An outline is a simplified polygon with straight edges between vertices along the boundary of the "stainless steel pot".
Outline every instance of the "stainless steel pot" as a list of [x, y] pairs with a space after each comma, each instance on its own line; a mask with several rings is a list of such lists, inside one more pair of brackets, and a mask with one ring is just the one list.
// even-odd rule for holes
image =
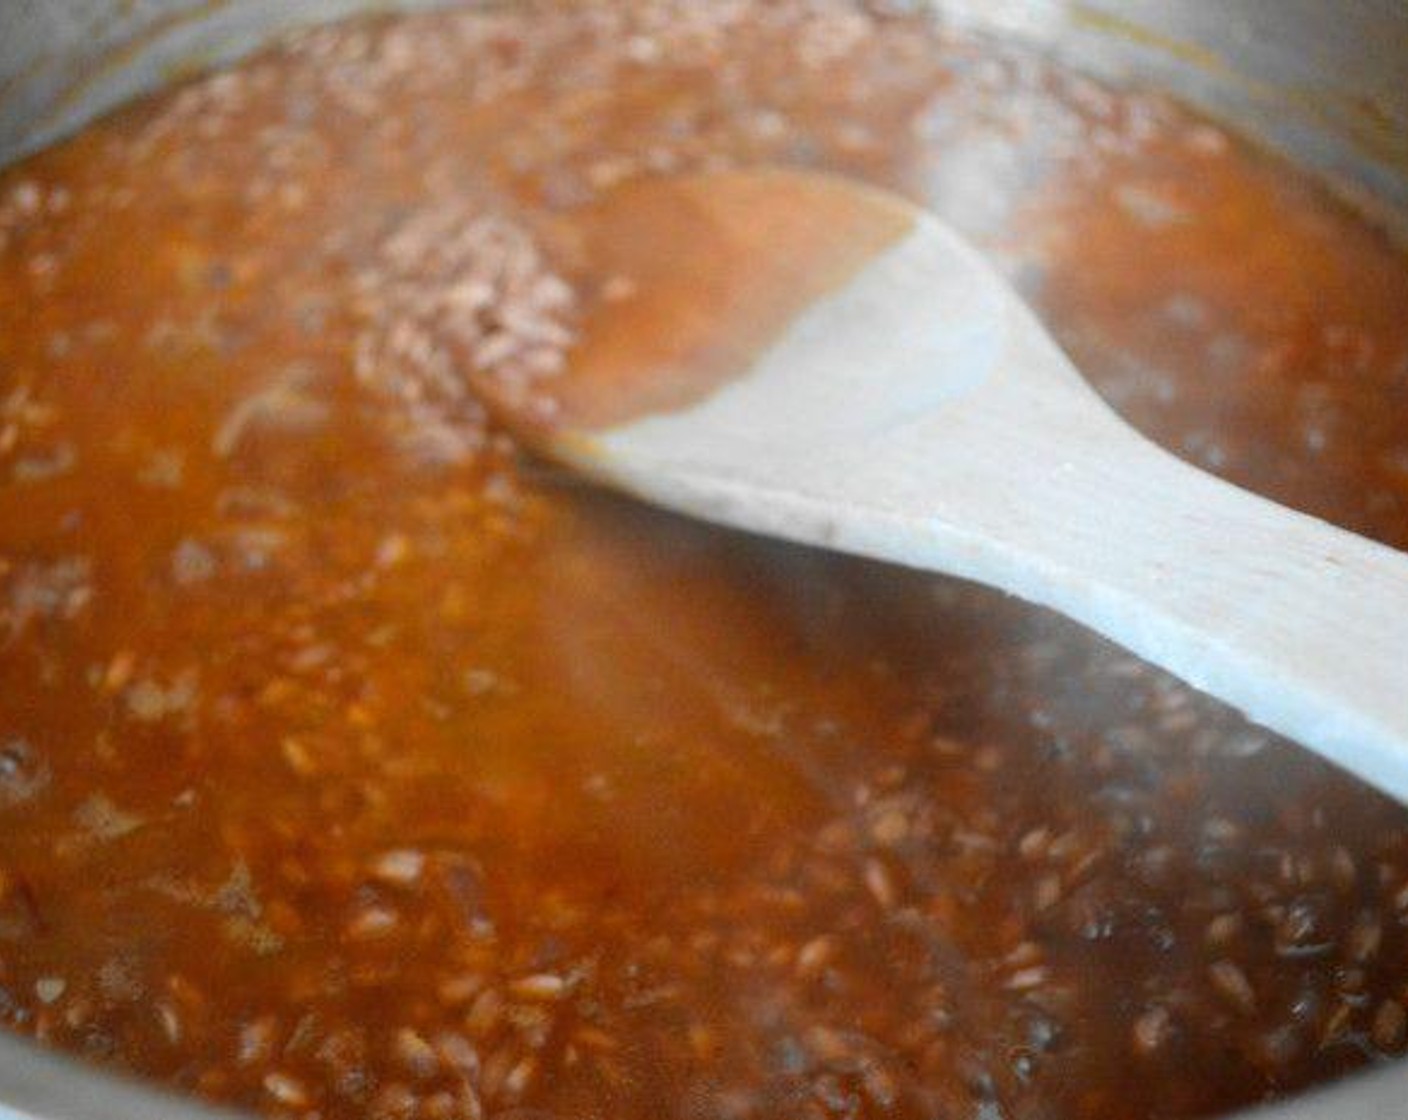
[[[945, 18], [1035, 40], [1062, 59], [1099, 76], [1137, 81], [1170, 90], [1312, 169], [1388, 228], [1408, 238], [1408, 5], [1399, 0], [947, 0], [886, 0], [928, 5]], [[53, 142], [115, 105], [182, 75], [240, 57], [282, 31], [358, 12], [436, 6], [433, 0], [0, 0], [0, 166]], [[232, 1116], [88, 1068], [0, 1033], [0, 1120], [213, 1120]], [[1408, 1115], [1407, 1061], [1257, 1113], [1258, 1120], [1401, 1120]]]

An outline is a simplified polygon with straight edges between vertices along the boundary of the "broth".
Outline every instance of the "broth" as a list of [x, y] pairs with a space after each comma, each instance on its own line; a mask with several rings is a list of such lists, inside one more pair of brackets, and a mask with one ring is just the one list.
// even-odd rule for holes
[[1312, 182], [1158, 95], [1107, 89], [1025, 51], [908, 14], [843, 2], [593, 2], [407, 16], [314, 30], [236, 68], [163, 93], [0, 175], [0, 1019], [49, 1045], [273, 1116], [349, 1120], [924, 1117], [1106, 1120], [1213, 1115], [1398, 1055], [1408, 1036], [1408, 817], [1402, 808], [1067, 622], [982, 589], [700, 527], [596, 493], [525, 455], [487, 421], [462, 381], [471, 364], [546, 376], [570, 358], [574, 314], [624, 281], [538, 249], [542, 220], [637, 175], [761, 162], [825, 167], [897, 189], [930, 205], [999, 260], [1106, 398], [1153, 438], [1227, 478], [1400, 548], [1408, 547], [1408, 260]]

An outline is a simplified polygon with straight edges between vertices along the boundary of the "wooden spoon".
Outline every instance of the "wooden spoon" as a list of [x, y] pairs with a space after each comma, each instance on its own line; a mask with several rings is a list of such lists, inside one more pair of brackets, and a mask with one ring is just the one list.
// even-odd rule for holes
[[889, 194], [814, 174], [765, 170], [650, 180], [624, 187], [573, 221], [580, 253], [615, 279], [588, 311], [581, 342], [554, 391], [552, 419], [519, 408], [517, 421], [546, 452], [596, 479], [681, 513], [751, 531], [972, 579], [1061, 611], [1404, 800], [1408, 800], [1408, 557], [1232, 486], [1177, 459], [1132, 430], [1098, 397], [1007, 283], [980, 255], [936, 218]]

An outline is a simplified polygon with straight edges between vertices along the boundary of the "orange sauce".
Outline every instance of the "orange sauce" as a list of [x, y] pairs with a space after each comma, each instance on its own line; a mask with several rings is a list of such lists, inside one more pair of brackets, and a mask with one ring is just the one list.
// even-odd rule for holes
[[[209, 1098], [300, 1120], [1000, 1118], [1091, 1120], [1214, 1115], [1400, 1055], [1408, 1039], [1408, 817], [1404, 810], [1066, 622], [969, 586], [728, 535], [596, 494], [527, 456], [483, 417], [466, 378], [479, 367], [531, 379], [560, 370], [618, 269], [551, 250], [553, 224], [641, 175], [763, 163], [819, 167], [881, 184], [929, 205], [995, 255], [1105, 395], [1135, 424], [1199, 465], [1398, 547], [1408, 547], [1408, 264], [1381, 234], [1288, 168], [1155, 95], [1107, 90], [1012, 47], [847, 2], [602, 3], [417, 15], [316, 31], [230, 71], [155, 97], [0, 177], [0, 1020], [48, 1045]], [[682, 309], [643, 304], [642, 336], [673, 346]]]

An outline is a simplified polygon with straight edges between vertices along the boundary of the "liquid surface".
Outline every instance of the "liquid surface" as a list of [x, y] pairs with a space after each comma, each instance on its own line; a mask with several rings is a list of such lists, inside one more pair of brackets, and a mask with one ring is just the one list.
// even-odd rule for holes
[[1100, 389], [1131, 421], [1201, 466], [1399, 548], [1408, 540], [1408, 261], [1296, 174], [1158, 97], [1109, 91], [1009, 47], [843, 2], [649, 3], [456, 12], [317, 31], [264, 58], [157, 98], [0, 177], [0, 1018], [48, 1044], [215, 1099], [302, 1120], [933, 1118], [1095, 1120], [1208, 1116], [1400, 1054], [1408, 1029], [1408, 813], [1063, 621], [960, 584], [757, 542], [596, 496], [525, 456], [484, 420], [464, 382], [470, 367], [531, 381], [563, 368], [580, 318], [624, 281], [538, 250], [543, 222], [639, 175], [764, 162], [814, 166], [867, 178], [929, 205], [994, 254]]

